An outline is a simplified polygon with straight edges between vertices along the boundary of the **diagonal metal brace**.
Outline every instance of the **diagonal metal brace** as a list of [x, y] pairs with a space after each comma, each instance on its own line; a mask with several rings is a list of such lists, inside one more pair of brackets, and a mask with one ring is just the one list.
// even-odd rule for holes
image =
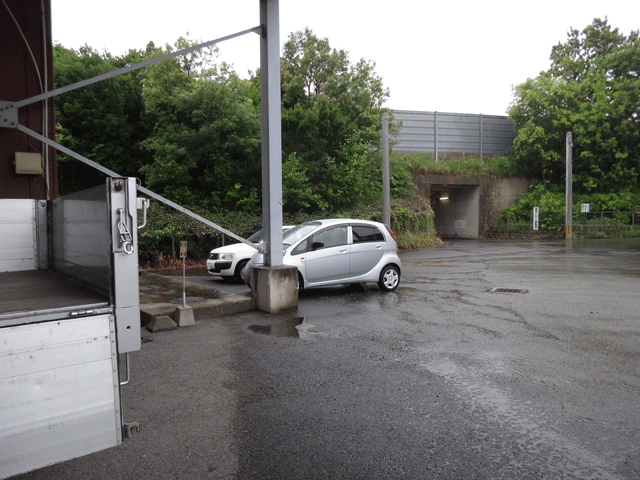
[[[258, 248], [257, 245], [249, 241], [189, 210], [139, 185], [137, 190], [169, 206], [222, 233], [254, 248]], [[55, 148], [111, 177], [120, 177], [122, 176], [113, 171], [104, 167], [93, 161], [36, 132], [18, 124], [17, 129], [22, 132]]]
[[126, 73], [172, 58], [184, 55], [205, 47], [244, 35], [250, 33], [255, 33], [260, 34], [261, 30], [261, 26], [258, 26], [233, 34], [213, 40], [167, 54], [142, 61], [138, 63], [115, 70], [81, 81], [25, 99], [15, 102], [18, 108], [27, 105], [49, 98], [110, 78]]

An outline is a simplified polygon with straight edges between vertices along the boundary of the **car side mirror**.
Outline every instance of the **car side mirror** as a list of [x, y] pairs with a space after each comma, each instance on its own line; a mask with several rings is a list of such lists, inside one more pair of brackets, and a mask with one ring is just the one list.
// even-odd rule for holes
[[322, 242], [313, 242], [312, 245], [312, 250], [315, 250], [324, 247], [324, 243]]

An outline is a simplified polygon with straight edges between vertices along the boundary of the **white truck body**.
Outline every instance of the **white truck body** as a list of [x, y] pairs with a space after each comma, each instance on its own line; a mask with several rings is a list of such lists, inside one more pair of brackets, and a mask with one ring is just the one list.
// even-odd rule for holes
[[120, 398], [124, 365], [123, 354], [140, 349], [140, 330], [137, 247], [137, 213], [136, 178], [109, 178], [105, 185], [50, 201], [22, 199], [0, 199], [0, 419], [0, 479], [118, 445], [123, 441], [125, 431]]

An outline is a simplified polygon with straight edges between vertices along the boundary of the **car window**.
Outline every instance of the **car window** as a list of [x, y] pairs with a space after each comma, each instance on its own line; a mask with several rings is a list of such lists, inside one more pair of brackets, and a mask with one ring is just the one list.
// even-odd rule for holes
[[308, 249], [309, 239], [307, 238], [308, 239], [304, 240], [297, 246], [295, 248], [291, 253], [291, 255], [297, 255], [306, 252]]
[[357, 225], [352, 227], [353, 239], [353, 243], [374, 242], [385, 241], [384, 235], [378, 228], [371, 226], [365, 226]]
[[332, 227], [313, 235], [312, 240], [312, 245], [319, 245], [315, 248], [326, 248], [344, 245], [347, 243], [347, 226], [339, 226], [337, 227]]

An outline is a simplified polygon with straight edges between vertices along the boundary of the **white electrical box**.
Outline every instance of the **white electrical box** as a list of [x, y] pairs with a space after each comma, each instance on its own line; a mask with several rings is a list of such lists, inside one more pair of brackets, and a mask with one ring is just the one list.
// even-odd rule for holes
[[43, 173], [42, 156], [38, 153], [33, 153], [15, 152], [15, 160], [16, 174], [25, 174], [40, 175]]

